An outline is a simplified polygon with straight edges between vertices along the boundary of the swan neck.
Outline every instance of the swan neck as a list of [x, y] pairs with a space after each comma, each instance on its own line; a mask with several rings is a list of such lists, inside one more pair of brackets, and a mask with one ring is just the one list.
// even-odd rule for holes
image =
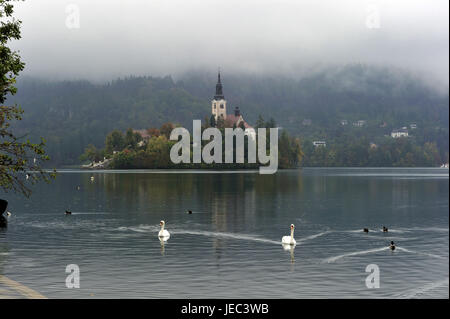
[[164, 224], [162, 224], [161, 227], [161, 231], [165, 230], [164, 229]]
[[294, 235], [294, 228], [292, 228], [291, 231], [291, 239], [293, 239]]

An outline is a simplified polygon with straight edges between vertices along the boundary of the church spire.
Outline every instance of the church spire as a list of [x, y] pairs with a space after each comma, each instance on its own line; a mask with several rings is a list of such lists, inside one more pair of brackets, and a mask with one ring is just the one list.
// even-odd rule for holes
[[215, 100], [220, 100], [224, 99], [223, 90], [221, 80], [220, 74], [220, 70], [219, 68], [218, 75], [218, 81], [216, 85], [216, 93], [214, 97]]

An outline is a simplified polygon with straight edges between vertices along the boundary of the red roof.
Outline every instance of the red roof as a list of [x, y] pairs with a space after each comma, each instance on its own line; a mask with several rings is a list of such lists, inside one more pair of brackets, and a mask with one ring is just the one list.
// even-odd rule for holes
[[148, 138], [150, 138], [151, 137], [147, 130], [145, 129], [141, 129], [139, 130], [133, 130], [134, 133], [136, 133], [140, 134], [143, 139]]
[[[233, 114], [227, 114], [226, 119], [226, 121], [229, 121], [232, 125], [237, 124], [237, 123], [241, 118], [241, 116], [236, 116]], [[252, 128], [252, 126], [250, 126], [242, 117], [243, 124], [244, 122], [244, 126], [247, 130], [247, 128]]]

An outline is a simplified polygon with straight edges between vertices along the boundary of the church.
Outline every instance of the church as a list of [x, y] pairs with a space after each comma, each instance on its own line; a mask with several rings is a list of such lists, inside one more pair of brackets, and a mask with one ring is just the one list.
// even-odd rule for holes
[[212, 107], [212, 116], [214, 116], [216, 123], [218, 119], [222, 117], [228, 127], [240, 127], [244, 126], [245, 130], [251, 128], [252, 128], [244, 119], [240, 111], [239, 107], [235, 107], [234, 114], [227, 114], [227, 101], [226, 101], [223, 93], [223, 89], [221, 81], [220, 70], [218, 76], [218, 81], [216, 85], [216, 92], [213, 99], [211, 103]]

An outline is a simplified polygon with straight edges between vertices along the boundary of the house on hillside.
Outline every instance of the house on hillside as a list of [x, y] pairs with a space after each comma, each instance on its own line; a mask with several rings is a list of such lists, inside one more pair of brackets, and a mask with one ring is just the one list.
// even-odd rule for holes
[[408, 131], [406, 127], [402, 127], [401, 129], [394, 129], [391, 133], [391, 137], [393, 138], [408, 137]]
[[354, 121], [353, 126], [357, 127], [361, 127], [365, 126], [366, 122], [365, 120], [359, 120], [355, 122]]
[[326, 142], [324, 141], [313, 141], [313, 145], [316, 147], [317, 147], [321, 146], [326, 147]]
[[148, 130], [144, 129], [135, 130], [137, 129], [133, 130], [133, 133], [138, 134], [142, 137], [143, 140], [147, 140], [150, 139], [151, 135], [148, 132]]

